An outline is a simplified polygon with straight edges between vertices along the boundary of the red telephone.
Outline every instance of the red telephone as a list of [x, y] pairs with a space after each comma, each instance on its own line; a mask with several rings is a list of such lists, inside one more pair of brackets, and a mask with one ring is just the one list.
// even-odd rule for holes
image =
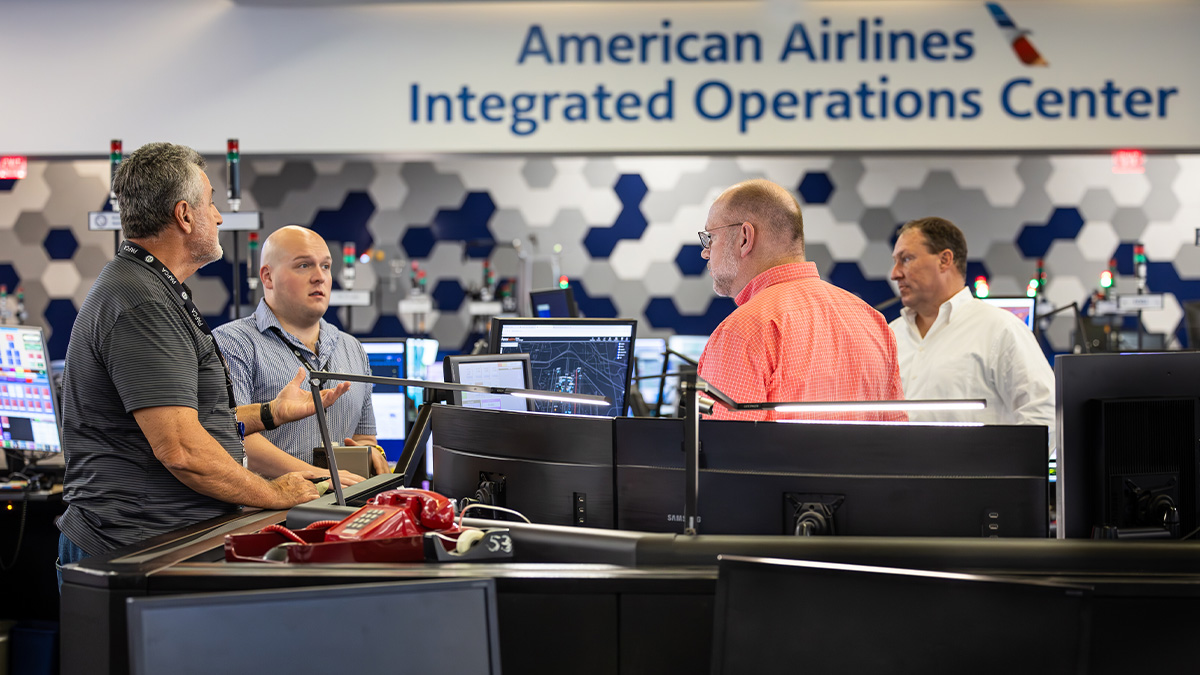
[[426, 531], [436, 530], [451, 534], [460, 531], [454, 521], [453, 505], [449, 499], [437, 493], [413, 488], [401, 488], [380, 493], [370, 500], [368, 504], [327, 530], [325, 534], [325, 542], [366, 540], [423, 535]]

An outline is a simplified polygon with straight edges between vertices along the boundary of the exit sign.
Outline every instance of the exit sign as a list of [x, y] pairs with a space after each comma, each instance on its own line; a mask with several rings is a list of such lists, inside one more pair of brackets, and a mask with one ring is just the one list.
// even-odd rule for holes
[[23, 156], [4, 156], [0, 158], [0, 179], [24, 179], [27, 175], [27, 158]]

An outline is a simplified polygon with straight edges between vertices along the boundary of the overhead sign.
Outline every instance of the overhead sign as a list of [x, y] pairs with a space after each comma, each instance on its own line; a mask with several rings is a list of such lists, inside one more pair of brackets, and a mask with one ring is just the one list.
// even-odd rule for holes
[[[1182, 26], [1200, 25], [1200, 3], [957, 2], [652, 2], [398, 3], [300, 8], [192, 1], [166, 4], [148, 16], [139, 0], [92, 3], [74, 0], [75, 21], [62, 23], [58, 3], [27, 3], [0, 23], [0, 38], [15, 52], [78, 55], [97, 25], [138, 25], [142, 34], [189, 25], [188, 41], [122, 41], [106, 48], [103, 59], [76, 58], [66, 78], [54, 59], [35, 59], [6, 77], [6, 96], [38, 103], [11, 110], [0, 130], [0, 146], [43, 154], [92, 153], [113, 135], [133, 143], [168, 139], [218, 154], [227, 135], [237, 134], [248, 153], [603, 152], [1063, 149], [1200, 149], [1199, 44]], [[203, 71], [218, 73], [203, 96], [175, 101], [153, 86], [165, 68], [190, 68], [197, 45], [205, 45]]]

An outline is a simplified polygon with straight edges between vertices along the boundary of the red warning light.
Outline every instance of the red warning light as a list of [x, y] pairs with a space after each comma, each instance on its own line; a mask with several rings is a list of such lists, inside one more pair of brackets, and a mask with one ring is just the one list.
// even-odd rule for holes
[[1115, 174], [1142, 174], [1145, 170], [1145, 155], [1141, 150], [1135, 149], [1123, 149], [1112, 152], [1112, 172]]
[[23, 179], [27, 177], [27, 158], [23, 156], [4, 156], [0, 158], [0, 179]]

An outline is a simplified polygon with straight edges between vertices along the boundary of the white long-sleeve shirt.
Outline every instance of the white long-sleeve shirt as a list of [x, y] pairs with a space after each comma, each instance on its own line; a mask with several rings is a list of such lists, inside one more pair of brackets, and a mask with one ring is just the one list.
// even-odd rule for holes
[[906, 399], [939, 399], [986, 398], [988, 407], [982, 411], [909, 411], [911, 421], [956, 421], [1004, 424], [1044, 425], [1048, 427], [1050, 456], [1054, 456], [1055, 392], [1054, 374], [1036, 340], [1025, 324], [1009, 312], [978, 300], [965, 287], [940, 306], [936, 319], [923, 338], [916, 324], [916, 312], [908, 308], [902, 309], [901, 317], [889, 324], [896, 337], [899, 368]]

